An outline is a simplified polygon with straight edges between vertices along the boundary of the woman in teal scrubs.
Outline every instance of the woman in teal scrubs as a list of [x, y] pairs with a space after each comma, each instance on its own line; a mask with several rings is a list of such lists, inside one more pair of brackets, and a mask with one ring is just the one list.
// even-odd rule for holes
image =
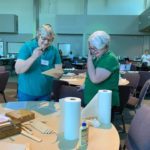
[[[37, 37], [27, 42], [21, 47], [15, 66], [16, 73], [19, 75], [18, 82], [18, 98], [20, 101], [37, 100], [50, 100], [50, 95], [52, 86], [53, 78], [42, 74], [42, 72], [48, 70], [52, 68], [62, 69], [62, 66], [60, 57], [59, 52], [52, 44], [53, 41], [55, 36], [54, 37], [54, 32], [51, 25], [47, 24], [43, 24], [39, 29], [37, 33]], [[58, 77], [62, 75], [57, 73]]]

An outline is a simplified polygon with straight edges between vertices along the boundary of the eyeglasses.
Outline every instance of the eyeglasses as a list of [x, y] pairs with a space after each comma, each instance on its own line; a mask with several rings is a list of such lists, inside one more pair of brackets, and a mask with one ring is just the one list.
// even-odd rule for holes
[[48, 41], [46, 42], [51, 43], [53, 40], [53, 38], [45, 37], [40, 36], [41, 40], [44, 41]]
[[99, 51], [99, 49], [93, 47], [89, 47], [89, 50], [92, 51]]

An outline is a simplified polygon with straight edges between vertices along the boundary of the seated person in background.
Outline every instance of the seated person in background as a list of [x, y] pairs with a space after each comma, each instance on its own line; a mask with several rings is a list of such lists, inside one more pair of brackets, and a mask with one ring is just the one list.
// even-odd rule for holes
[[113, 52], [109, 50], [109, 47], [110, 37], [106, 32], [102, 31], [97, 31], [90, 35], [90, 36], [88, 40], [89, 48], [88, 58], [87, 63], [87, 72], [85, 82], [83, 86], [80, 88], [84, 88], [84, 96], [83, 105], [87, 105], [89, 103], [99, 90], [105, 89], [108, 90], [112, 90], [112, 106], [119, 106], [119, 95], [118, 91], [119, 73], [119, 63], [117, 58]]
[[136, 71], [136, 66], [132, 64], [132, 62], [129, 58], [125, 58], [125, 70], [123, 71]]
[[[42, 74], [42, 72], [53, 68], [60, 69], [62, 69], [61, 59], [60, 58], [59, 51], [52, 45], [55, 35], [51, 25], [47, 24], [43, 24], [38, 30], [36, 38], [33, 39], [25, 43], [21, 48], [19, 52], [17, 60], [15, 66], [15, 70], [18, 75], [19, 73], [18, 84], [18, 97], [19, 101], [26, 101], [33, 100], [31, 101], [40, 100], [50, 100], [50, 95], [53, 81], [53, 77], [47, 76]], [[59, 78], [62, 74], [56, 74]]]
[[68, 56], [73, 62], [74, 56], [72, 52], [71, 50]]
[[148, 50], [145, 50], [144, 53], [141, 58], [142, 63], [143, 67], [150, 67], [150, 55]]
[[59, 49], [59, 53], [61, 60], [62, 62], [63, 60], [63, 53], [61, 49]]

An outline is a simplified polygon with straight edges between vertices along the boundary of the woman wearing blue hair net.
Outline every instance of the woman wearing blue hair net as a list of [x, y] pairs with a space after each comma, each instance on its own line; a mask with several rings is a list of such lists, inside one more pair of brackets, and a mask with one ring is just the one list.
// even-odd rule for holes
[[90, 35], [90, 36], [88, 40], [89, 48], [88, 58], [87, 65], [87, 73], [84, 85], [84, 96], [83, 105], [87, 105], [99, 90], [104, 89], [108, 90], [112, 90], [112, 106], [118, 106], [119, 104], [118, 84], [119, 80], [119, 63], [117, 58], [113, 52], [109, 50], [109, 47], [110, 37], [106, 32], [102, 31], [97, 31]]

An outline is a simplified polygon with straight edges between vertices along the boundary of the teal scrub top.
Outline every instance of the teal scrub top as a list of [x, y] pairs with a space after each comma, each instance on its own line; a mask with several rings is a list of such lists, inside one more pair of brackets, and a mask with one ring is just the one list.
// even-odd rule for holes
[[[18, 83], [18, 90], [26, 94], [34, 96], [41, 96], [45, 95], [50, 94], [52, 86], [53, 78], [42, 74], [42, 72], [50, 69], [55, 67], [55, 64], [61, 64], [61, 61], [59, 53], [57, 49], [53, 46], [49, 46], [43, 53], [32, 65], [25, 73], [19, 74]], [[38, 47], [38, 44], [37, 39], [33, 39], [33, 40], [26, 42], [21, 48], [17, 59], [27, 60], [32, 54], [34, 50], [34, 49]], [[45, 63], [41, 63], [41, 62], [46, 61], [46, 66]]]
[[111, 73], [111, 75], [105, 80], [100, 83], [96, 84], [91, 82], [90, 78], [89, 77], [88, 73], [87, 73], [85, 81], [84, 98], [84, 104], [87, 105], [96, 94], [99, 91], [97, 90], [101, 90], [105, 89], [108, 90], [112, 90], [112, 106], [118, 106], [119, 104], [119, 94], [118, 90], [119, 74], [119, 64], [118, 60], [115, 55], [111, 51], [107, 51], [107, 52], [100, 57], [101, 58], [95, 59], [93, 61], [94, 67], [97, 68], [97, 67], [106, 69], [110, 71]]

